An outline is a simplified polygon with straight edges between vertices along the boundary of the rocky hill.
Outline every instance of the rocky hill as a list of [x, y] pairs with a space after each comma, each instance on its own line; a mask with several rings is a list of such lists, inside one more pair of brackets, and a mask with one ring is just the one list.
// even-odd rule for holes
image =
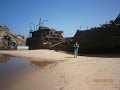
[[10, 31], [10, 30], [7, 26], [3, 25], [2, 27], [0, 24], [0, 49], [11, 49], [13, 46], [18, 45], [25, 45], [26, 39], [25, 37], [21, 35], [17, 35]]

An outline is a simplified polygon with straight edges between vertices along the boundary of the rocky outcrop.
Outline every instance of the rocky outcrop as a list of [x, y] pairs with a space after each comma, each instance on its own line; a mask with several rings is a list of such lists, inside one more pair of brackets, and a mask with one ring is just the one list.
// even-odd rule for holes
[[25, 37], [21, 35], [17, 35], [10, 31], [10, 30], [7, 26], [3, 25], [4, 26], [0, 26], [0, 49], [11, 49], [16, 48], [17, 45], [25, 45], [26, 39]]

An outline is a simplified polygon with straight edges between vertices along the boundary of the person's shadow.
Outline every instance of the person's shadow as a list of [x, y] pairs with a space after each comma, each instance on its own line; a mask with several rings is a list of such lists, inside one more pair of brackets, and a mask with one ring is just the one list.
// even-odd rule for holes
[[67, 58], [74, 58], [74, 56], [72, 57], [73, 56], [69, 57], [64, 57]]

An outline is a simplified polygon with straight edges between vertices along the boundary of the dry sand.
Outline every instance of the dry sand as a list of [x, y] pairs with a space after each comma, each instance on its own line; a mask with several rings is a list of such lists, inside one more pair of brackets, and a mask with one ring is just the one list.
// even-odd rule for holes
[[[6, 88], [6, 90], [116, 90], [120, 90], [120, 55], [96, 55], [81, 55], [77, 57], [79, 58], [73, 58], [73, 56], [74, 55], [63, 52], [57, 52], [53, 50], [29, 50], [24, 51], [0, 51], [0, 53], [4, 54], [8, 54], [10, 55], [23, 57], [27, 58], [35, 63], [40, 62], [45, 62], [50, 64], [41, 69], [37, 69], [36, 71], [28, 73], [28, 74], [22, 76], [20, 80], [18, 80], [13, 84], [15, 85], [10, 86], [9, 89]], [[41, 63], [44, 64], [46, 63]]]

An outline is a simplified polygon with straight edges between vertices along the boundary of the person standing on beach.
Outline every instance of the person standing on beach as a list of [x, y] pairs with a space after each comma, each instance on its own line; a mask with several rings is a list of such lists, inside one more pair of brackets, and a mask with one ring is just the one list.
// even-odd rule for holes
[[79, 45], [77, 42], [77, 40], [73, 46], [74, 48], [74, 58], [77, 58], [78, 53]]

